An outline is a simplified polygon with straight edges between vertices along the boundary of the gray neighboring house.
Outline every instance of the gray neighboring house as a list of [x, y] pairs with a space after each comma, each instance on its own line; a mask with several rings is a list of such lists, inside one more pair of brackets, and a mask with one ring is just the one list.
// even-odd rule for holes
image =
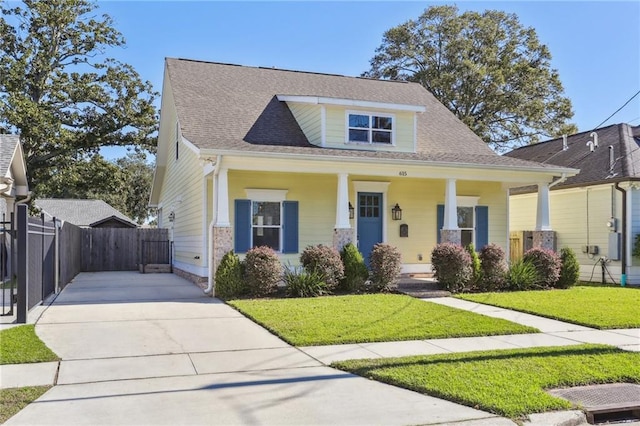
[[54, 217], [63, 221], [68, 222], [80, 227], [87, 228], [135, 228], [138, 226], [133, 220], [102, 200], [84, 199], [37, 199], [34, 204], [38, 208], [48, 217]]
[[0, 221], [3, 213], [8, 220], [9, 213], [13, 212], [15, 202], [17, 198], [25, 198], [28, 194], [28, 188], [25, 161], [20, 140], [18, 135], [12, 135], [0, 134]]

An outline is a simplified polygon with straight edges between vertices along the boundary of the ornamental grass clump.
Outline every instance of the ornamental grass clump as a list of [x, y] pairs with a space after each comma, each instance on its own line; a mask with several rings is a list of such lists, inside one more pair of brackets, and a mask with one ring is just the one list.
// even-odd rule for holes
[[224, 299], [231, 299], [239, 297], [247, 293], [247, 289], [243, 277], [241, 260], [232, 250], [226, 253], [223, 257], [216, 271], [215, 278], [215, 296]]
[[502, 247], [492, 243], [485, 246], [481, 249], [479, 256], [481, 264], [482, 277], [480, 286], [482, 291], [491, 291], [503, 289], [506, 287], [506, 283], [505, 276], [507, 272], [507, 265], [505, 259], [506, 254]]
[[401, 255], [399, 250], [395, 247], [391, 245], [382, 243], [378, 243], [373, 248], [370, 256], [371, 278], [371, 290], [380, 292], [385, 291], [389, 291], [395, 286], [401, 270]]
[[253, 296], [258, 297], [268, 296], [277, 290], [278, 284], [282, 278], [283, 268], [275, 252], [269, 247], [264, 246], [252, 248], [248, 251], [245, 258], [245, 278], [249, 293]]
[[337, 287], [344, 276], [344, 267], [339, 252], [334, 248], [320, 244], [315, 246], [309, 246], [305, 248], [300, 257], [300, 262], [308, 273], [315, 272], [321, 275], [323, 280], [326, 284], [329, 291], [333, 290]]
[[520, 259], [511, 263], [506, 275], [506, 284], [510, 290], [528, 290], [534, 287], [538, 281], [538, 273], [535, 267], [531, 262]]
[[362, 255], [354, 244], [350, 243], [343, 247], [341, 254], [342, 262], [344, 266], [344, 277], [341, 281], [340, 286], [341, 289], [349, 292], [358, 292], [363, 290], [369, 277], [369, 272], [367, 268]]
[[469, 253], [462, 247], [458, 245], [450, 243], [441, 243], [434, 248], [431, 255], [431, 259], [434, 275], [438, 282], [440, 287], [453, 293], [457, 293], [463, 291], [472, 278], [472, 262]]
[[580, 268], [575, 252], [570, 248], [566, 247], [561, 249], [560, 255], [561, 265], [560, 275], [555, 287], [565, 289], [572, 287], [579, 282]]
[[534, 248], [527, 251], [523, 256], [523, 260], [531, 263], [535, 267], [538, 274], [538, 280], [536, 284], [537, 287], [546, 288], [551, 288], [555, 286], [560, 276], [561, 262], [560, 257], [554, 251], [541, 248]]
[[293, 269], [285, 268], [284, 276], [283, 278], [286, 288], [287, 295], [291, 297], [315, 297], [330, 294], [322, 274], [317, 271], [308, 271], [303, 268], [295, 268]]

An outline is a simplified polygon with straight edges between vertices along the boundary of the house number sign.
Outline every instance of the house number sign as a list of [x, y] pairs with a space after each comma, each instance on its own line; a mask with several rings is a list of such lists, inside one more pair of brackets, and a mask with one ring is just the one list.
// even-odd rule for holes
[[407, 171], [399, 171], [399, 176], [406, 176], [408, 175]]

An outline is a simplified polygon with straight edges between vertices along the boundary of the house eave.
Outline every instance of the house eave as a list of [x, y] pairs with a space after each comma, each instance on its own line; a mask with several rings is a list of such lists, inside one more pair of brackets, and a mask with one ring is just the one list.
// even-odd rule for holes
[[329, 105], [366, 108], [383, 109], [401, 111], [419, 112], [421, 113], [426, 111], [426, 107], [421, 105], [417, 105], [390, 103], [361, 100], [312, 96], [280, 95], [276, 95], [278, 100], [282, 102], [310, 104], [317, 105]]

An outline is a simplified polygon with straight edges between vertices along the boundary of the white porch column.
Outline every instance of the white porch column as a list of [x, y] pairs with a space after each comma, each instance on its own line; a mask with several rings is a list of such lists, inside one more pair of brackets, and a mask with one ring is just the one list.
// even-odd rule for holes
[[228, 169], [224, 168], [219, 171], [217, 178], [217, 185], [214, 185], [214, 190], [217, 189], [217, 194], [215, 206], [216, 208], [216, 220], [215, 227], [230, 227], [229, 212], [228, 180]]
[[443, 230], [458, 230], [457, 219], [457, 206], [456, 179], [447, 179], [445, 191], [444, 219], [443, 224]]
[[351, 227], [349, 219], [349, 213], [348, 206], [349, 202], [348, 195], [348, 174], [344, 173], [338, 174], [337, 196], [336, 219], [335, 229], [350, 229]]
[[538, 183], [537, 209], [536, 224], [535, 231], [551, 231], [550, 220], [549, 188], [548, 184], [544, 183]]

